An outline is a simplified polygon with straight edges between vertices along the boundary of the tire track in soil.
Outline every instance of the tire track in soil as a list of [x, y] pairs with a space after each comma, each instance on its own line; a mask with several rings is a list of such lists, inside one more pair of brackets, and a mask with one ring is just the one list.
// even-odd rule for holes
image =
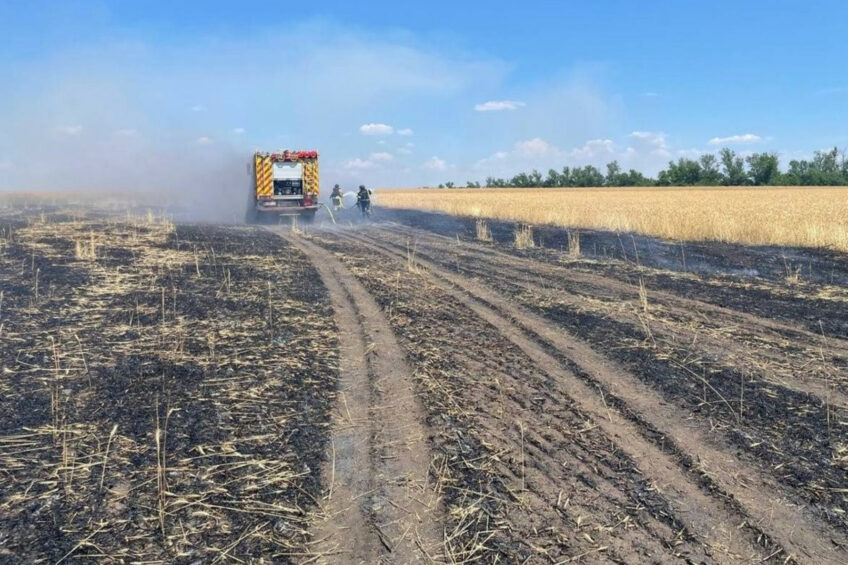
[[[695, 331], [670, 315], [670, 334], [664, 326], [668, 306], [650, 296], [650, 310], [644, 319], [639, 315], [638, 288], [631, 287], [630, 293], [606, 293], [599, 284], [573, 289], [572, 262], [555, 266], [476, 243], [457, 244], [455, 239], [433, 238], [416, 229], [414, 245], [420, 255], [459, 275], [482, 281], [505, 299], [516, 303], [583, 340], [610, 359], [620, 360], [630, 373], [666, 401], [678, 407], [686, 423], [700, 422], [702, 432], [715, 445], [776, 480], [799, 506], [805, 506], [811, 515], [845, 534], [845, 472], [844, 468], [846, 385], [845, 358], [830, 349], [830, 337], [825, 344], [801, 341], [799, 335], [788, 341], [761, 329], [730, 325], [717, 315], [703, 318], [707, 333], [699, 332], [701, 314], [692, 318]], [[747, 403], [743, 417], [741, 412], [715, 426], [713, 408], [692, 401], [698, 394], [686, 394], [684, 382], [698, 374], [684, 373], [687, 360], [695, 360], [730, 410], [727, 399], [737, 398], [741, 407], [743, 390]], [[381, 229], [376, 237], [391, 240], [399, 250], [409, 247], [408, 234]], [[642, 346], [628, 340], [634, 334], [644, 335], [652, 342]], [[621, 353], [623, 349], [644, 352], [633, 356]], [[727, 328], [712, 335], [708, 326]], [[619, 307], [598, 305], [608, 299]]]
[[[848, 564], [848, 540], [795, 504], [787, 491], [772, 478], [745, 464], [729, 453], [715, 448], [699, 430], [687, 426], [683, 419], [653, 391], [587, 345], [540, 317], [508, 302], [491, 289], [471, 279], [446, 271], [429, 261], [416, 258], [416, 263], [427, 270], [442, 288], [497, 328], [511, 341], [537, 361], [543, 369], [556, 378], [609, 435], [636, 461], [642, 471], [660, 485], [676, 512], [694, 534], [718, 544], [730, 542], [739, 556], [754, 550], [762, 553], [762, 549], [738, 539], [723, 539], [722, 533], [738, 531], [746, 518], [754, 533], [762, 531], [799, 562]], [[547, 352], [539, 340], [554, 348], [652, 427], [671, 439], [685, 453], [694, 454], [699, 466], [718, 488], [737, 502], [746, 517], [739, 516], [732, 508], [706, 493], [687, 478], [676, 461], [643, 437], [630, 421], [616, 409], [607, 405], [594, 390]], [[409, 261], [401, 249], [378, 241], [367, 235], [346, 233], [345, 236], [382, 254], [404, 262]], [[770, 556], [767, 552], [758, 558], [764, 561]]]
[[[671, 311], [683, 314], [689, 314], [694, 311], [723, 318], [734, 324], [759, 329], [760, 333], [771, 334], [796, 342], [813, 344], [817, 348], [822, 341], [822, 334], [809, 330], [805, 326], [734, 309], [696, 298], [689, 297], [666, 289], [650, 289], [651, 298], [660, 302]], [[533, 275], [520, 265], [532, 262], [535, 269], [543, 267], [552, 274], [563, 267], [552, 262], [548, 257], [538, 257], [528, 258], [498, 249], [481, 247], [476, 249], [467, 248], [463, 251], [483, 261], [499, 260], [511, 264], [515, 270], [524, 271], [529, 275]], [[596, 273], [570, 269], [566, 276], [575, 282], [606, 289], [614, 293], [631, 295], [635, 292], [633, 284], [617, 278], [603, 276]], [[387, 232], [405, 237], [428, 238], [434, 246], [456, 243], [454, 239], [443, 235], [430, 233], [413, 227], [393, 223], [379, 227]], [[827, 335], [828, 348], [839, 354], [848, 355], [848, 341], [837, 336]]]
[[[788, 325], [670, 293], [651, 289], [649, 292], [652, 304], [657, 304], [671, 314], [687, 320], [695, 312], [704, 318], [708, 312], [713, 320], [724, 319], [740, 330], [745, 329], [747, 336], [760, 342], [756, 352], [757, 358], [772, 362], [779, 366], [788, 366], [794, 361], [781, 356], [780, 349], [773, 346], [774, 342], [790, 342], [795, 347], [834, 355], [842, 359], [848, 358], [848, 349], [841, 339], [813, 334], [805, 329]], [[638, 300], [638, 287], [618, 280], [580, 272], [536, 260], [532, 260], [489, 249], [475, 249], [464, 247], [461, 256], [474, 258], [489, 267], [496, 261], [501, 272], [491, 272], [482, 267], [464, 265], [463, 270], [477, 274], [482, 278], [494, 278], [516, 287], [523, 283], [537, 286], [543, 273], [552, 282], [565, 280], [609, 292], [609, 298], [616, 297], [620, 300]], [[848, 407], [848, 394], [839, 389], [838, 383], [828, 383], [818, 376], [808, 374], [807, 363], [795, 362], [792, 381], [765, 373], [763, 379], [784, 388], [814, 396], [835, 406]], [[687, 342], [697, 338], [700, 348], [727, 364], [731, 355], [744, 359], [752, 355], [752, 350], [732, 339], [719, 340], [707, 334], [688, 331], [684, 326], [676, 330]], [[455, 244], [454, 240], [438, 235], [413, 232], [411, 228], [397, 229], [391, 226], [382, 228], [387, 233], [401, 237], [429, 238], [427, 245], [437, 247], [441, 244]], [[564, 293], [557, 295], [557, 300], [578, 306], [583, 292], [576, 292], [572, 297]], [[638, 318], [623, 312], [616, 315], [635, 326], [639, 326]], [[652, 327], [656, 335], [672, 335], [668, 329]], [[747, 370], [762, 371], [760, 367], [747, 366]]]
[[441, 562], [442, 536], [439, 517], [439, 500], [428, 480], [431, 460], [423, 408], [415, 396], [409, 367], [380, 308], [360, 283], [330, 252], [297, 236], [278, 230], [280, 235], [311, 258], [329, 292], [340, 334], [340, 391], [336, 409], [333, 415], [331, 447], [322, 475], [327, 483], [324, 521], [314, 524], [312, 556], [320, 563], [379, 563], [408, 564]]
[[[819, 375], [809, 374], [810, 354], [802, 365], [800, 360], [791, 359], [781, 355], [781, 351], [765, 338], [755, 351], [748, 345], [726, 337], [722, 339], [681, 326], [673, 330], [661, 324], [652, 324], [650, 330], [655, 337], [662, 337], [673, 343], [679, 342], [692, 343], [697, 341], [700, 350], [725, 366], [735, 368], [743, 367], [748, 371], [759, 376], [764, 382], [793, 391], [817, 397], [821, 402], [827, 401], [831, 407], [848, 408], [848, 396], [833, 384], [829, 384]], [[525, 289], [530, 285], [538, 285], [540, 278], [524, 273], [522, 269], [504, 268], [503, 272], [509, 274], [496, 274], [482, 267], [462, 266], [466, 276], [475, 275], [480, 278], [487, 278], [518, 289]], [[541, 296], [555, 296], [557, 301], [573, 307], [586, 306], [579, 294], [570, 295], [554, 288], [536, 289]], [[789, 366], [794, 371], [791, 380], [750, 362], [754, 357], [759, 361], [764, 361], [782, 368]], [[630, 310], [615, 310], [617, 320], [626, 322], [635, 328], [640, 328], [640, 318]], [[681, 309], [654, 299], [653, 293], [649, 290], [652, 306], [658, 305], [666, 312], [680, 316], [687, 316]], [[638, 287], [629, 290], [633, 296], [624, 295], [621, 300], [638, 301]], [[816, 346], [812, 344], [795, 342], [794, 346], [803, 346], [810, 350]]]
[[[829, 360], [822, 360], [823, 352], [817, 344], [801, 341], [797, 335], [790, 342], [769, 334], [749, 334], [751, 328], [737, 327], [723, 339], [701, 338], [694, 349], [696, 333], [686, 338], [685, 328], [677, 338], [659, 340], [645, 349], [651, 352], [628, 370], [660, 398], [679, 408], [680, 421], [688, 424], [700, 421], [703, 435], [724, 453], [734, 453], [739, 461], [759, 469], [762, 474], [775, 480], [798, 506], [803, 506], [811, 515], [839, 531], [845, 540], [845, 470], [839, 455], [844, 454], [845, 390], [845, 357], [838, 358], [833, 350]], [[398, 233], [389, 227], [378, 232], [378, 237], [393, 240], [395, 248], [406, 250], [409, 234], [415, 237], [417, 253], [450, 271], [480, 281], [506, 300], [515, 302], [557, 327], [570, 332], [610, 359], [622, 359], [620, 349], [629, 349], [620, 339], [644, 331], [659, 337], [665, 333], [654, 315], [662, 317], [667, 305], [651, 298], [651, 310], [641, 330], [633, 311], [640, 307], [635, 299], [629, 308], [597, 309], [596, 293], [604, 291], [599, 282], [566, 298], [572, 291], [572, 269], [518, 256], [483, 245], [430, 236], [420, 229]], [[711, 413], [704, 414], [692, 399], [674, 391], [676, 385], [663, 366], [668, 358], [687, 359], [691, 352], [704, 367], [715, 367], [721, 374], [718, 380], [708, 377], [717, 388], [716, 395], [741, 399], [741, 389], [731, 390], [743, 378], [755, 386], [744, 385], [745, 398], [755, 409], [716, 434]], [[739, 340], [756, 339], [761, 335], [761, 347], [746, 352], [748, 343], [735, 343]], [[582, 332], [581, 322], [602, 324], [607, 329]], [[611, 300], [629, 301], [633, 296], [610, 294]], [[725, 325], [716, 315], [704, 320], [709, 324]], [[838, 422], [831, 435], [827, 414], [833, 422]], [[786, 358], [773, 364], [768, 361], [784, 354]], [[696, 374], [678, 374], [684, 380]], [[633, 358], [620, 360], [627, 367]], [[624, 323], [630, 323], [631, 332], [627, 334]], [[630, 295], [638, 294], [637, 288], [631, 288]], [[584, 319], [583, 312], [593, 312]]]
[[446, 530], [454, 532], [451, 556], [456, 563], [680, 563], [711, 565], [725, 562], [695, 537], [676, 516], [658, 488], [612, 440], [536, 362], [482, 318], [449, 295], [424, 272], [401, 273], [396, 261], [374, 261], [375, 253], [368, 247], [322, 233], [314, 241], [336, 253], [357, 275], [387, 313], [402, 345], [415, 360], [416, 378], [429, 405], [430, 421], [435, 421], [436, 450], [448, 457], [444, 493], [449, 514]]
[[[736, 309], [717, 303], [683, 294], [674, 289], [651, 289], [651, 296], [669, 302], [669, 306], [676, 304], [682, 311], [693, 310], [722, 317], [741, 325], [746, 325], [783, 335], [788, 339], [818, 343], [822, 340], [820, 331], [810, 329], [801, 323]], [[603, 273], [570, 270], [568, 276], [574, 280], [605, 287], [613, 291], [632, 292], [633, 285], [627, 272], [622, 276], [614, 276]], [[481, 260], [495, 258], [515, 262], [532, 260], [538, 266], [554, 269], [560, 265], [550, 255], [543, 253], [544, 249], [536, 249], [540, 254], [534, 254], [530, 257], [491, 247], [480, 247], [475, 252]], [[436, 242], [447, 243], [455, 242], [454, 238], [400, 223], [391, 222], [379, 227], [389, 232], [406, 237], [427, 237]], [[830, 347], [844, 354], [848, 354], [848, 340], [836, 335], [827, 335]], [[638, 268], [639, 264], [625, 260], [621, 266]], [[655, 267], [646, 267], [650, 270], [662, 270]]]

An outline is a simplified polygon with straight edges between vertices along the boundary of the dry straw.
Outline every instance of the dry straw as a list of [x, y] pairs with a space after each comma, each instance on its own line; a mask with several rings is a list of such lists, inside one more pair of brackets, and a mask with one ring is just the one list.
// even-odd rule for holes
[[493, 239], [489, 228], [485, 220], [481, 219], [477, 219], [476, 224], [476, 236], [477, 240], [485, 242], [491, 242]]
[[579, 258], [581, 255], [580, 239], [580, 235], [578, 231], [574, 231], [568, 230], [568, 253], [569, 257], [574, 258]]
[[535, 243], [533, 237], [532, 227], [528, 225], [518, 226], [514, 233], [515, 245], [516, 249], [526, 249], [535, 247]]

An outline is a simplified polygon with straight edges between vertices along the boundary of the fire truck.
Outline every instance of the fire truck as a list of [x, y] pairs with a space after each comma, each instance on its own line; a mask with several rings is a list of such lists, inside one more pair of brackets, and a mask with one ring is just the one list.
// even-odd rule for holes
[[280, 216], [297, 216], [308, 222], [312, 221], [318, 208], [319, 181], [318, 164], [318, 152], [313, 150], [303, 150], [293, 151], [286, 150], [278, 152], [254, 152], [252, 164], [253, 189], [247, 215], [248, 223], [277, 222]]

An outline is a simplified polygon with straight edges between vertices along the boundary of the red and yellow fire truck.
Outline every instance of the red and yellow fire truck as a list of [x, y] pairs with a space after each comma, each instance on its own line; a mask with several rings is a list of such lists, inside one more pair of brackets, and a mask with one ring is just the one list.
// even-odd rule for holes
[[256, 152], [253, 157], [253, 201], [247, 216], [250, 223], [266, 220], [276, 221], [279, 216], [297, 216], [308, 222], [313, 220], [318, 207], [319, 184], [318, 151], [285, 151], [271, 153], [263, 152]]

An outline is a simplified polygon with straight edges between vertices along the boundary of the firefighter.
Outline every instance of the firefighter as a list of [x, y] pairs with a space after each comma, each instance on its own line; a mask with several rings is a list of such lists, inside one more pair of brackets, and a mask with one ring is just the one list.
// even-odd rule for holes
[[364, 185], [360, 185], [359, 190], [357, 194], [357, 204], [359, 207], [363, 216], [370, 216], [371, 212], [371, 191], [367, 189]]
[[339, 210], [343, 208], [342, 201], [342, 193], [339, 185], [337, 183], [333, 188], [332, 192], [330, 196], [332, 205], [334, 210]]

